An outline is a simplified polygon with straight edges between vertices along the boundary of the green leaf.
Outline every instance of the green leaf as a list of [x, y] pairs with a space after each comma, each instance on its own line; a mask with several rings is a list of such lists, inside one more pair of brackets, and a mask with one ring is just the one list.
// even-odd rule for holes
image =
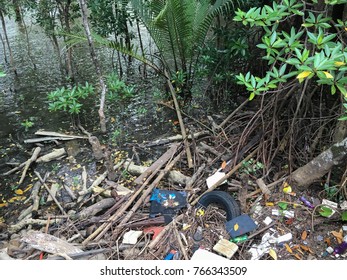
[[347, 221], [347, 211], [343, 212], [342, 211], [341, 217], [342, 221]]
[[347, 121], [347, 115], [345, 116], [341, 116], [343, 117], [338, 118], [338, 120], [343, 121]]
[[321, 208], [320, 206], [319, 214], [324, 217], [328, 217], [332, 215], [333, 211], [332, 209], [326, 206], [322, 206]]

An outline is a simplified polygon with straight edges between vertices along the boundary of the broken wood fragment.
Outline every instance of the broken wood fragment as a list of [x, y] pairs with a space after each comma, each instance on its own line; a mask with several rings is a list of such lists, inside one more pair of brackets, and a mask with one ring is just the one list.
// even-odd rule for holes
[[30, 159], [28, 159], [25, 163], [21, 177], [18, 183], [18, 185], [22, 184], [25, 178], [27, 171], [32, 163], [35, 162], [38, 156], [41, 151], [41, 149], [40, 147], [36, 147]]
[[258, 185], [262, 192], [263, 193], [269, 195], [271, 193], [268, 187], [261, 178], [260, 178], [256, 180], [257, 185]]
[[49, 162], [55, 159], [59, 158], [64, 155], [66, 154], [66, 152], [64, 148], [59, 148], [61, 149], [53, 149], [53, 151], [40, 157], [35, 161], [39, 163], [42, 162]]
[[[13, 233], [15, 233], [19, 231], [23, 228], [28, 225], [33, 225], [46, 226], [47, 222], [47, 220], [38, 219], [28, 218], [30, 219], [26, 219], [22, 220], [16, 224], [12, 225], [8, 227], [8, 232], [12, 234]], [[52, 224], [59, 223], [63, 220], [61, 219], [53, 219], [49, 221], [49, 224]]]
[[86, 219], [90, 217], [94, 216], [100, 212], [111, 207], [115, 204], [115, 200], [112, 198], [105, 198], [90, 206], [82, 210], [73, 216], [72, 219], [76, 220], [77, 219]]

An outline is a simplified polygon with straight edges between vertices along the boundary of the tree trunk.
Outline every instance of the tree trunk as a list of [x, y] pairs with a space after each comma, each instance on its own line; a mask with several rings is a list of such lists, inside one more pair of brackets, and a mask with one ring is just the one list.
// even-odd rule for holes
[[5, 43], [3, 38], [0, 32], [0, 39], [2, 43], [3, 47], [4, 58], [6, 65], [8, 63], [6, 49]]
[[100, 104], [99, 109], [98, 111], [100, 120], [101, 132], [106, 133], [106, 121], [104, 113], [104, 109], [106, 92], [106, 87], [105, 82], [103, 78], [100, 66], [96, 54], [93, 41], [92, 39], [87, 16], [87, 8], [86, 1], [84, 0], [79, 0], [79, 3], [84, 27], [88, 42], [91, 56], [94, 65], [98, 76], [100, 85], [101, 87]]
[[22, 21], [23, 20], [21, 11], [20, 6], [18, 2], [18, 0], [14, 0], [12, 1], [14, 8], [15, 14], [15, 18], [16, 22], [17, 22], [21, 23]]
[[[34, 69], [36, 69], [36, 65], [34, 61], [31, 53], [31, 49], [29, 37], [27, 27], [24, 18], [21, 16], [19, 17], [20, 21], [17, 20], [17, 9], [20, 15], [22, 15], [20, 6], [18, 6], [16, 8], [16, 21], [18, 21], [21, 25], [23, 28], [23, 29], [25, 36], [27, 44], [27, 49], [28, 57], [33, 65]], [[16, 4], [18, 5], [18, 3]]]
[[1, 22], [3, 30], [6, 43], [9, 50], [10, 59], [10, 63], [13, 70], [15, 74], [16, 75], [17, 75], [17, 71], [14, 65], [13, 55], [12, 50], [10, 46], [8, 37], [7, 32], [5, 20], [3, 12], [0, 9], [0, 14]]
[[319, 180], [323, 176], [328, 173], [333, 166], [343, 163], [347, 157], [347, 137], [343, 140], [335, 144], [328, 149], [323, 152], [311, 161], [304, 166], [299, 168], [291, 174], [290, 179], [291, 184], [306, 187]]

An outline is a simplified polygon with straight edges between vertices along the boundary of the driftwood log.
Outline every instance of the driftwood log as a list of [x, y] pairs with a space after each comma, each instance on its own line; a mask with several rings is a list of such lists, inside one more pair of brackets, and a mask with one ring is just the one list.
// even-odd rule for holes
[[303, 187], [306, 187], [317, 181], [330, 171], [332, 167], [340, 164], [345, 162], [347, 155], [347, 138], [346, 138], [340, 142], [335, 144], [328, 149], [323, 152], [311, 161], [305, 165], [299, 168], [292, 173], [289, 179], [291, 184]]
[[71, 218], [76, 219], [86, 219], [95, 215], [102, 211], [111, 207], [115, 204], [115, 200], [112, 198], [105, 198], [94, 204], [82, 210]]

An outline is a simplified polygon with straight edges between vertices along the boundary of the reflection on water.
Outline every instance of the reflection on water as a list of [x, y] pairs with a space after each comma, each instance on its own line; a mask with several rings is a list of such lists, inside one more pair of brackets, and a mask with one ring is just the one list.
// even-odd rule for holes
[[[48, 111], [47, 93], [60, 87], [69, 85], [65, 78], [62, 74], [58, 63], [59, 59], [48, 37], [44, 35], [40, 27], [34, 25], [27, 18], [30, 43], [31, 60], [28, 54], [28, 50], [26, 38], [23, 28], [12, 20], [7, 19], [8, 36], [12, 49], [18, 77], [12, 73], [9, 65], [4, 65], [4, 53], [0, 46], [0, 64], [8, 75], [0, 80], [0, 174], [4, 171], [5, 163], [14, 159], [20, 162], [26, 159], [30, 154], [31, 147], [23, 143], [24, 138], [33, 138], [35, 130], [42, 129], [56, 131], [61, 130], [71, 131], [71, 124], [70, 117], [61, 113], [52, 113]], [[126, 137], [140, 143], [143, 139], [151, 140], [165, 133], [168, 128], [167, 113], [172, 114], [170, 110], [166, 112], [157, 112], [152, 99], [152, 80], [137, 82], [148, 89], [131, 102], [122, 104], [114, 103], [107, 106], [106, 111], [108, 122], [107, 126], [110, 140], [113, 144], [119, 143], [119, 139]], [[92, 84], [97, 84], [94, 67], [91, 62], [87, 46], [79, 46], [74, 49], [73, 56], [76, 75], [76, 81], [83, 84], [87, 81]], [[99, 97], [87, 102], [80, 117], [82, 125], [93, 134], [99, 130], [99, 121], [97, 113]], [[111, 72], [111, 51], [106, 49], [100, 49], [98, 53], [104, 72]], [[5, 187], [9, 189], [12, 179], [8, 177], [0, 177], [0, 196], [4, 191]], [[21, 157], [18, 153], [18, 149], [9, 148], [14, 143], [29, 151]], [[131, 80], [136, 82], [138, 73], [138, 65], [134, 64], [134, 68]], [[33, 122], [33, 127], [27, 129], [21, 124], [26, 120]]]

